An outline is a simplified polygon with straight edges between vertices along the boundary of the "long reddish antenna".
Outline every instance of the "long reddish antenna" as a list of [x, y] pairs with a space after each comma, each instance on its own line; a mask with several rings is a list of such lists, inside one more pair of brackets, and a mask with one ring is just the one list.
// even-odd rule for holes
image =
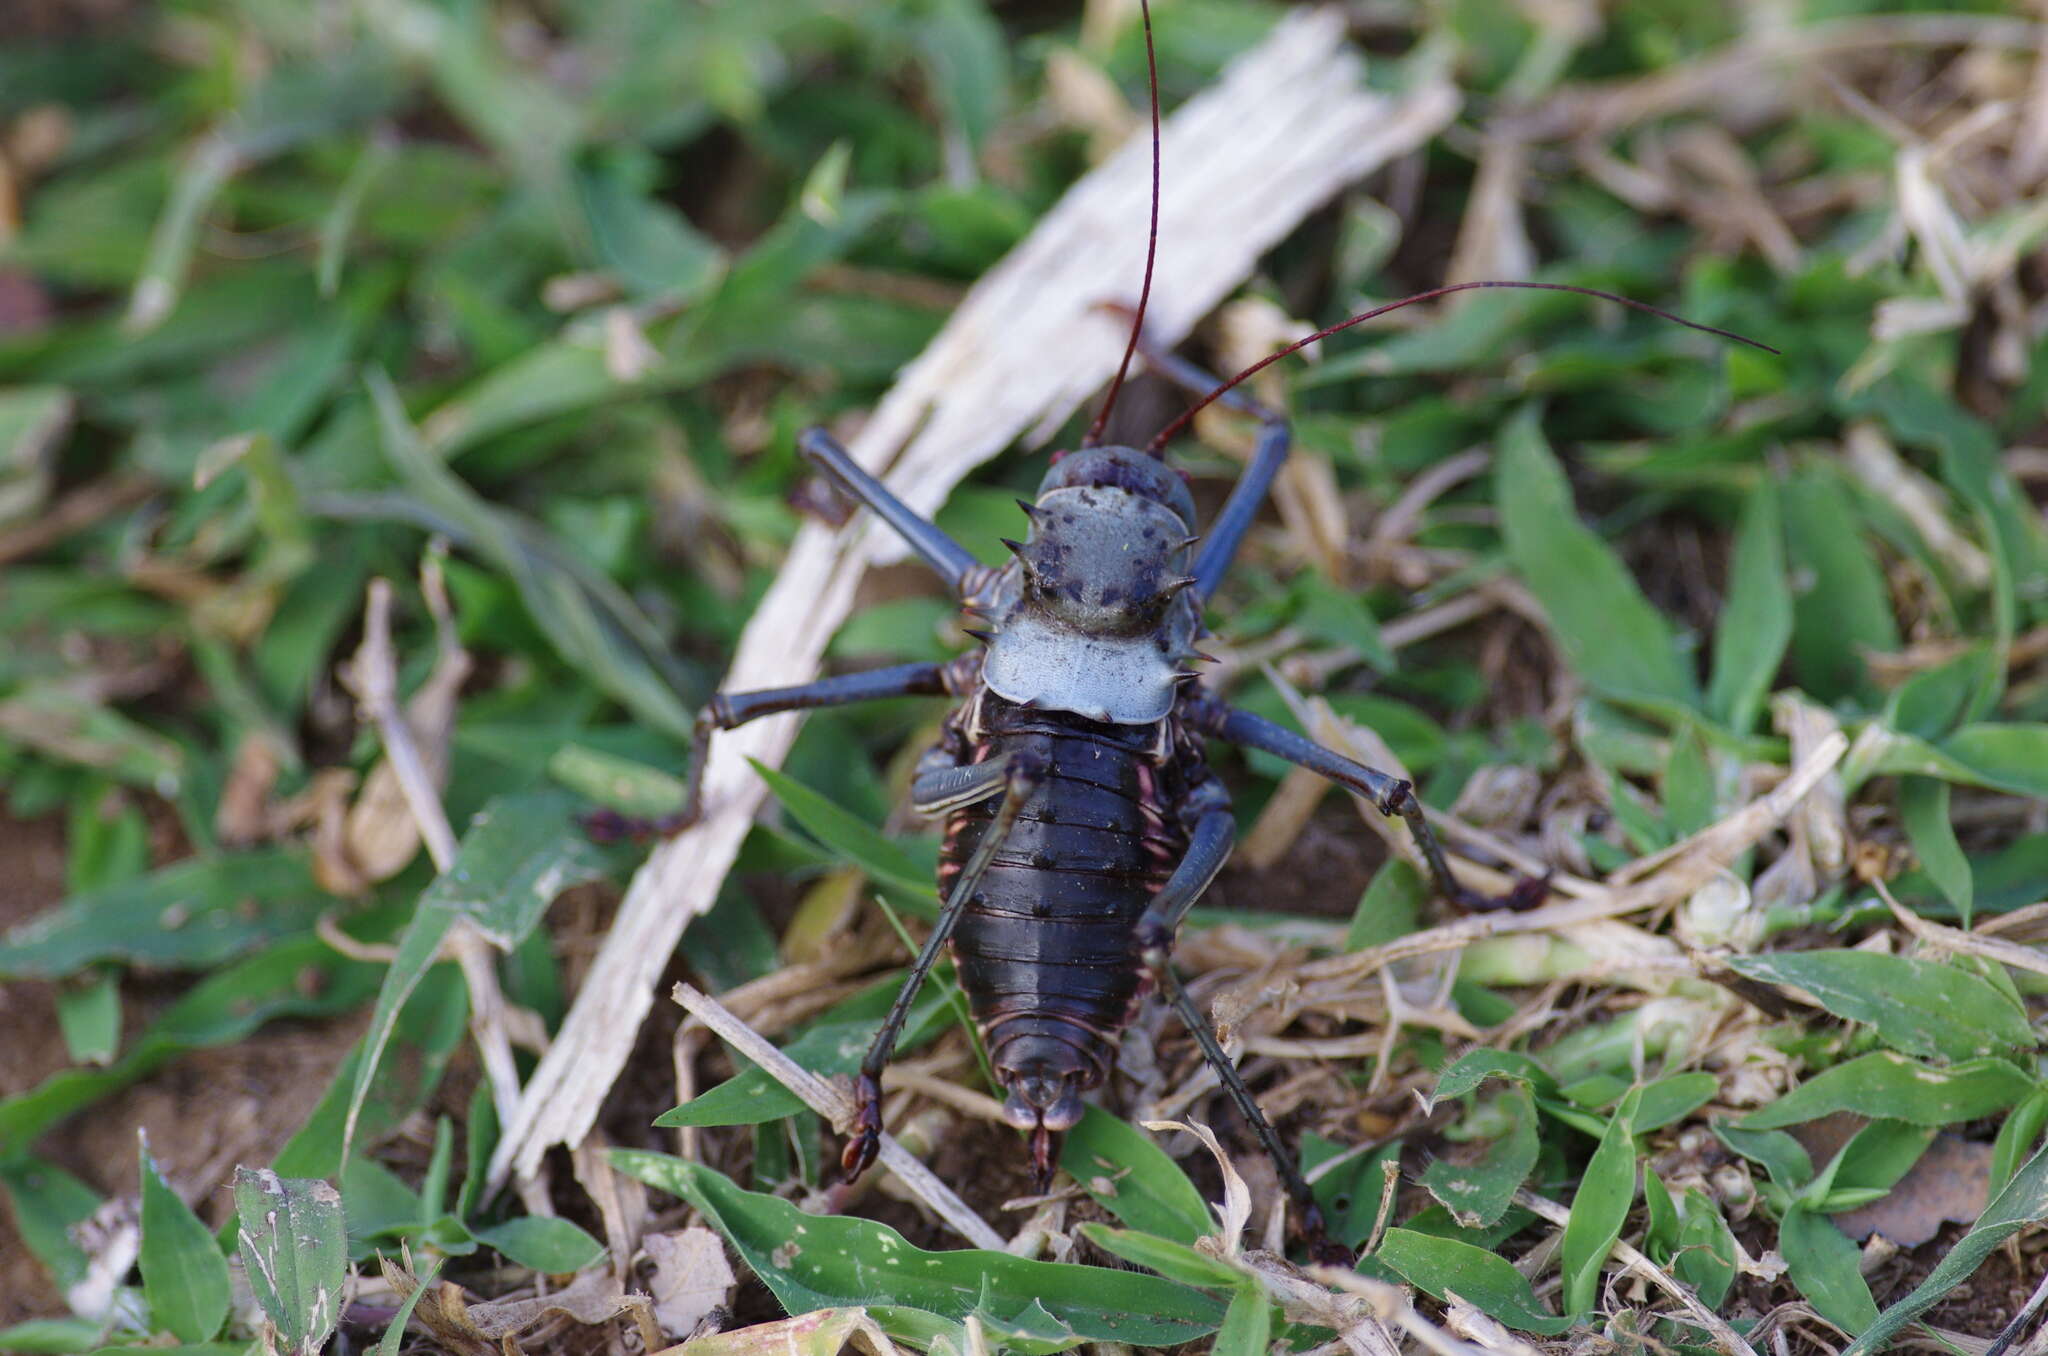
[[1569, 292], [1608, 300], [1680, 325], [1740, 343], [1777, 355], [1780, 350], [1735, 332], [1700, 324], [1643, 302], [1597, 289], [1564, 284], [1515, 281], [1481, 280], [1443, 286], [1366, 311], [1295, 342], [1244, 369], [1215, 388], [1169, 424], [1150, 443], [1147, 450], [1159, 456], [1170, 439], [1188, 425], [1199, 412], [1228, 391], [1270, 365], [1319, 340], [1408, 305], [1466, 290], [1485, 288], [1513, 288]]
[[1152, 153], [1150, 215], [1143, 283], [1128, 343], [1118, 370], [1097, 415], [1081, 441], [1083, 447], [1093, 446], [1099, 441], [1138, 345], [1152, 281], [1156, 256], [1160, 207], [1161, 147], [1159, 92], [1156, 58], [1148, 0], [1140, 0], [1148, 69]]

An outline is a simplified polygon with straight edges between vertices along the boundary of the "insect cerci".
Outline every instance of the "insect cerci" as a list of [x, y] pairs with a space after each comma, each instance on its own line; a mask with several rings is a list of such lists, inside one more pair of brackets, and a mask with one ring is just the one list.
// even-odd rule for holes
[[[1142, 340], [1150, 261], [1126, 352], [1200, 399], [1142, 449], [1100, 443], [1122, 369], [1077, 450], [1055, 454], [1033, 501], [1021, 501], [1030, 529], [1002, 566], [990, 568], [896, 498], [821, 428], [804, 432], [798, 446], [809, 463], [897, 531], [956, 597], [979, 647], [949, 662], [908, 664], [771, 690], [717, 694], [697, 717], [686, 800], [679, 813], [654, 825], [608, 821], [609, 830], [678, 831], [700, 814], [703, 761], [712, 735], [769, 714], [914, 694], [949, 697], [958, 704], [917, 768], [910, 796], [918, 812], [945, 818], [938, 882], [943, 908], [863, 1062], [857, 1081], [857, 1120], [841, 1160], [850, 1177], [873, 1162], [881, 1133], [880, 1079], [919, 986], [948, 946], [1003, 1094], [1005, 1120], [1027, 1135], [1037, 1181], [1050, 1181], [1057, 1137], [1081, 1117], [1084, 1098], [1106, 1080], [1119, 1035], [1149, 991], [1173, 1006], [1275, 1164], [1312, 1246], [1326, 1244], [1309, 1188], [1169, 963], [1176, 929], [1231, 853], [1236, 831], [1228, 790], [1206, 760], [1210, 740], [1263, 751], [1322, 774], [1407, 824], [1438, 893], [1461, 908], [1531, 907], [1544, 897], [1542, 882], [1524, 881], [1503, 898], [1483, 897], [1459, 885], [1410, 785], [1219, 698], [1196, 670], [1206, 609], [1289, 455], [1290, 424], [1232, 389], [1261, 367], [1308, 343], [1402, 305], [1470, 287], [1531, 287], [1609, 295], [1555, 284], [1480, 282], [1447, 287], [1354, 316], [1223, 382]], [[1213, 521], [1202, 527], [1185, 478], [1165, 460], [1165, 446], [1198, 409], [1219, 399], [1261, 420], [1256, 453]], [[1152, 92], [1156, 232], [1158, 116], [1156, 72]]]

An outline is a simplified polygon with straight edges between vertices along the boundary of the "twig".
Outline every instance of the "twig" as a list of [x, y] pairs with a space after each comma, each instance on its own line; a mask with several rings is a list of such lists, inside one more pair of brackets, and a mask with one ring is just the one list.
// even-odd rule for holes
[[1921, 917], [1901, 905], [1882, 879], [1872, 879], [1872, 885], [1903, 927], [1921, 940], [1951, 951], [1973, 955], [2009, 966], [2048, 975], [2048, 951], [1946, 926]]
[[[686, 983], [678, 983], [672, 993], [673, 999], [706, 1027], [787, 1088], [842, 1133], [853, 1122], [853, 1099], [844, 1091], [797, 1064], [714, 999]], [[941, 1181], [891, 1135], [883, 1133], [878, 1159], [941, 1220], [977, 1248], [1004, 1251], [1006, 1242]]]
[[33, 555], [48, 548], [105, 517], [143, 500], [160, 488], [153, 480], [135, 476], [112, 476], [85, 485], [65, 495], [34, 518], [0, 533], [0, 566]]
[[[1617, 1239], [1610, 1254], [1679, 1301], [1698, 1325], [1710, 1334], [1723, 1350], [1734, 1356], [1758, 1356], [1753, 1347], [1729, 1325], [1701, 1303], [1691, 1289], [1678, 1281], [1627, 1241]], [[1523, 1188], [1515, 1193], [1515, 1202], [1561, 1228], [1567, 1224], [1571, 1213], [1568, 1208]]]

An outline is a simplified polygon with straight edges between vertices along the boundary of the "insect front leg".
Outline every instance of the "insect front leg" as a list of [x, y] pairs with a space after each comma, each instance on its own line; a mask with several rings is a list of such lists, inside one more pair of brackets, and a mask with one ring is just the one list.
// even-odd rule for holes
[[1399, 815], [1407, 824], [1439, 894], [1472, 912], [1505, 908], [1524, 911], [1541, 903], [1547, 892], [1547, 880], [1525, 879], [1500, 898], [1463, 887], [1453, 876], [1440, 843], [1428, 823], [1410, 783], [1354, 761], [1284, 727], [1205, 695], [1190, 698], [1183, 707], [1191, 726], [1208, 735], [1275, 755], [1319, 773], [1369, 799], [1383, 815]]
[[840, 488], [871, 509], [894, 529], [941, 577], [957, 597], [965, 598], [984, 569], [976, 559], [942, 530], [910, 508], [856, 462], [847, 451], [822, 428], [810, 428], [798, 436], [798, 447], [803, 457]]
[[842, 1167], [849, 1181], [859, 1177], [877, 1156], [881, 1132], [880, 1081], [918, 991], [957, 926], [986, 871], [1010, 833], [1029, 798], [1044, 781], [1044, 760], [1029, 753], [1015, 753], [961, 771], [997, 768], [987, 779], [1002, 789], [1003, 800], [946, 897], [933, 930], [917, 956], [891, 1008], [864, 1057], [856, 1082], [853, 1130], [842, 1153]]
[[770, 714], [840, 705], [895, 696], [957, 694], [971, 678], [956, 660], [950, 663], [915, 663], [829, 678], [790, 687], [714, 695], [695, 718], [686, 788], [681, 807], [660, 819], [637, 819], [602, 810], [585, 818], [586, 831], [603, 841], [673, 835], [695, 823], [701, 814], [704, 769], [712, 735]]

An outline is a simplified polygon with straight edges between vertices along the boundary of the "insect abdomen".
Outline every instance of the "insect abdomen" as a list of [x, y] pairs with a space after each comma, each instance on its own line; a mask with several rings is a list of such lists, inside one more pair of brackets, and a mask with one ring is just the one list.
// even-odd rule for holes
[[[1164, 805], [1156, 769], [1138, 742], [1140, 731], [1096, 724], [1057, 713], [1033, 713], [1024, 727], [998, 731], [987, 740], [987, 757], [1027, 748], [1042, 758], [1047, 772], [968, 903], [953, 940], [960, 980], [994, 1057], [1012, 1032], [1052, 1033], [1085, 1049], [1091, 1061], [1107, 1069], [1108, 1041], [1125, 1025], [1143, 973], [1134, 942], [1135, 925], [1185, 846]], [[942, 893], [976, 846], [994, 813], [994, 801], [955, 810], [948, 823], [939, 872]]]

